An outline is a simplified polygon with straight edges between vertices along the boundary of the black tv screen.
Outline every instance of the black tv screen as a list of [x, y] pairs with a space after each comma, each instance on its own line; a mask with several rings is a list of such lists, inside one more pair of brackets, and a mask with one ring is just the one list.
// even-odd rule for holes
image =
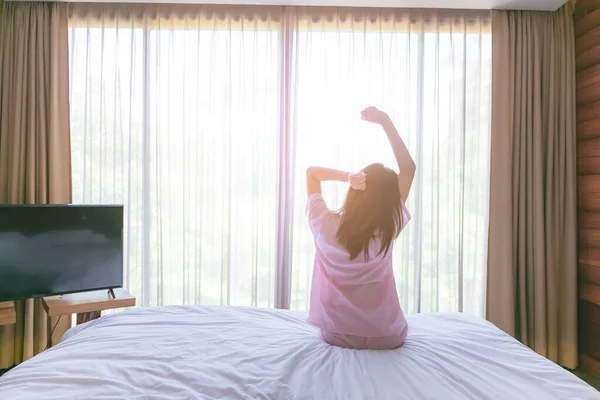
[[0, 301], [13, 300], [69, 293], [123, 287], [123, 206], [51, 205], [0, 205]]

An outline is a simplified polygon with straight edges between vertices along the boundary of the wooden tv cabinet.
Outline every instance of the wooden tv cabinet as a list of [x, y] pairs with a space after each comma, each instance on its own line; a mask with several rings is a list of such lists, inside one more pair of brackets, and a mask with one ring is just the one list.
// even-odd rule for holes
[[135, 306], [137, 299], [124, 289], [114, 289], [115, 298], [110, 295], [108, 290], [102, 290], [62, 295], [44, 297], [42, 303], [49, 317], [72, 314], [77, 314], [77, 324], [83, 323], [100, 317], [102, 311], [107, 310]]
[[16, 323], [16, 313], [13, 301], [7, 301], [5, 302], [0, 302], [0, 325], [8, 325]]

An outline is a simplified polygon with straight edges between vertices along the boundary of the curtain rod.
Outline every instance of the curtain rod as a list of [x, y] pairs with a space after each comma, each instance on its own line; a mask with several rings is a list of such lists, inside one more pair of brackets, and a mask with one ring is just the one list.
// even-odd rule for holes
[[[95, 3], [121, 3], [196, 4], [233, 5], [290, 6], [318, 6], [335, 7], [410, 8], [460, 9], [481, 10], [503, 9], [543, 11], [555, 11], [563, 5], [568, 0], [516, 0], [512, 1], [500, 0], [144, 0], [128, 0], [122, 1], [108, 0], [5, 0], [8, 2], [72, 2]], [[5, 1], [0, 0], [0, 7]]]

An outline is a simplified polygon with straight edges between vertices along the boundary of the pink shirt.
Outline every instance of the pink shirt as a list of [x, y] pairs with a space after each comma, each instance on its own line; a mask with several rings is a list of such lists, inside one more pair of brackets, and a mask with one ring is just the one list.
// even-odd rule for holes
[[[339, 215], [329, 210], [321, 194], [313, 194], [308, 197], [307, 211], [310, 227], [314, 237], [316, 250], [311, 292], [309, 317], [308, 322], [326, 331], [355, 336], [374, 337], [394, 336], [406, 331], [407, 323], [399, 303], [392, 266], [392, 246], [386, 254], [377, 255], [381, 247], [380, 241], [375, 239], [370, 242], [368, 261], [361, 255], [350, 261], [349, 253], [338, 241], [336, 236], [341, 219]], [[410, 219], [410, 214], [403, 203], [402, 208], [403, 228]]]

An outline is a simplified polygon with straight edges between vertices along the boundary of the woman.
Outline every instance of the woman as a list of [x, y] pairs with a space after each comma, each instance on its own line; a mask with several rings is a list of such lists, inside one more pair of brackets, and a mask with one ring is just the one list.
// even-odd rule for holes
[[[416, 168], [412, 158], [388, 115], [374, 107], [368, 107], [361, 114], [363, 120], [381, 125], [392, 147], [400, 172], [396, 173], [380, 164], [372, 164], [355, 174], [325, 168], [311, 167], [307, 172], [308, 205], [307, 210], [310, 227], [314, 237], [316, 249], [310, 305], [309, 322], [320, 328], [323, 340], [332, 345], [355, 349], [393, 349], [402, 346], [407, 333], [407, 323], [399, 303], [392, 266], [392, 253], [394, 241], [411, 217], [404, 203], [409, 194]], [[321, 194], [321, 181], [349, 182], [350, 186], [342, 209], [338, 213], [330, 211]]]

